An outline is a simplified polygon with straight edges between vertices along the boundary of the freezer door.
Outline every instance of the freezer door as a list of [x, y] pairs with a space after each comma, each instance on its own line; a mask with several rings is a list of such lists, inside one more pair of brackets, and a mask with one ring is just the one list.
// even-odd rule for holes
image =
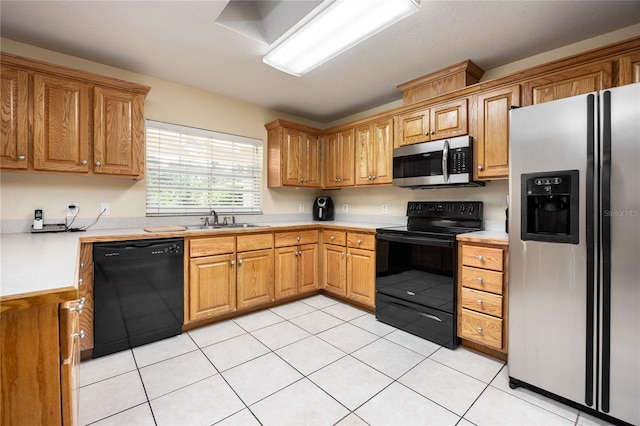
[[[601, 105], [603, 118], [602, 217], [603, 274], [602, 279], [602, 337], [603, 345], [601, 411], [632, 424], [640, 425], [640, 315], [640, 84], [634, 84], [610, 90], [603, 93]], [[606, 110], [610, 97], [610, 164], [607, 164], [607, 111]]]
[[[587, 328], [587, 274], [586, 213], [587, 147], [597, 137], [588, 115], [589, 105], [595, 109], [596, 97], [592, 95], [574, 97], [511, 111], [510, 135], [509, 230], [509, 357], [508, 366], [509, 376], [584, 405], [593, 405], [595, 401], [586, 404]], [[521, 174], [547, 172], [577, 169], [579, 178], [578, 244], [521, 240]]]

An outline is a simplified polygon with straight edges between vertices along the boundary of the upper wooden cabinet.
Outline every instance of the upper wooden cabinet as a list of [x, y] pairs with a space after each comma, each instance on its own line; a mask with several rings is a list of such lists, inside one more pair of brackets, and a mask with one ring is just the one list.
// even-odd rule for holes
[[3, 169], [66, 173], [115, 175], [139, 179], [143, 178], [145, 150], [144, 99], [150, 88], [140, 85], [2, 53], [2, 155], [0, 165]]
[[356, 128], [356, 172], [355, 181], [356, 185], [390, 184], [392, 181], [393, 166], [392, 157], [394, 134], [394, 122], [393, 118], [388, 118], [377, 121], [373, 123], [360, 126]]
[[324, 137], [323, 142], [324, 149], [323, 150], [323, 187], [328, 188], [351, 186], [355, 185], [355, 164], [354, 160], [355, 148], [354, 140], [355, 130], [351, 128], [340, 132], [332, 133]]
[[508, 178], [509, 136], [509, 111], [511, 107], [520, 105], [520, 85], [513, 86], [492, 90], [478, 94], [475, 99], [477, 106], [477, 133], [475, 139], [475, 179], [481, 179]]
[[568, 70], [553, 73], [533, 79], [524, 83], [524, 105], [532, 105], [607, 89], [613, 86], [612, 81], [613, 65], [612, 61], [604, 61], [596, 63], [572, 68]]
[[462, 135], [466, 135], [468, 131], [467, 108], [467, 99], [465, 98], [405, 113], [399, 116], [398, 123], [399, 135], [395, 146], [401, 146]]
[[640, 52], [636, 52], [619, 58], [618, 63], [618, 82], [617, 86], [620, 86], [640, 82]]
[[0, 77], [1, 103], [0, 108], [0, 136], [1, 140], [0, 165], [3, 169], [27, 169], [29, 162], [29, 142], [28, 115], [28, 72], [8, 66], [3, 63], [1, 66]]
[[268, 187], [297, 186], [320, 187], [321, 183], [320, 166], [320, 157], [319, 130], [309, 127], [281, 120], [276, 120], [264, 126], [268, 132], [267, 150], [268, 160]]

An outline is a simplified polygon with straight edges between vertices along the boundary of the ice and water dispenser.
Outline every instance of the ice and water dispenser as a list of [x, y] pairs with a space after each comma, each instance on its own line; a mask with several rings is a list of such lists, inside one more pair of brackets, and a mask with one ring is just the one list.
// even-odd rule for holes
[[521, 239], [523, 240], [578, 244], [579, 218], [579, 170], [566, 170], [564, 171], [530, 173], [521, 175]]

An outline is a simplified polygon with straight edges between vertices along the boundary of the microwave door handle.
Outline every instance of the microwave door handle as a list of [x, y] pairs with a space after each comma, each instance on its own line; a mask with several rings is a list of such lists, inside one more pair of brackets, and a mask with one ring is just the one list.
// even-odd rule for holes
[[444, 182], [448, 182], [449, 178], [448, 169], [448, 163], [449, 145], [449, 141], [445, 139], [442, 154], [442, 166]]

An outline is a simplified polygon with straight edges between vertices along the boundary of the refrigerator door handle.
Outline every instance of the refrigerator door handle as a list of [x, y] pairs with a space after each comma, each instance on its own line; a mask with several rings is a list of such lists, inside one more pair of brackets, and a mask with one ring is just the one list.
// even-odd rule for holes
[[585, 405], [594, 406], [594, 380], [595, 330], [595, 249], [596, 205], [595, 194], [596, 180], [595, 167], [596, 131], [595, 121], [596, 117], [595, 100], [595, 95], [587, 95], [587, 161], [586, 184], [586, 215], [585, 219], [586, 229], [586, 254], [587, 258], [586, 267], [586, 317], [585, 386]]
[[610, 411], [610, 377], [611, 345], [611, 169], [612, 147], [611, 122], [611, 91], [605, 91], [602, 95], [603, 106], [602, 121], [603, 134], [602, 139], [602, 189], [601, 193], [602, 201], [602, 306], [602, 371], [602, 385], [601, 410], [607, 413]]

